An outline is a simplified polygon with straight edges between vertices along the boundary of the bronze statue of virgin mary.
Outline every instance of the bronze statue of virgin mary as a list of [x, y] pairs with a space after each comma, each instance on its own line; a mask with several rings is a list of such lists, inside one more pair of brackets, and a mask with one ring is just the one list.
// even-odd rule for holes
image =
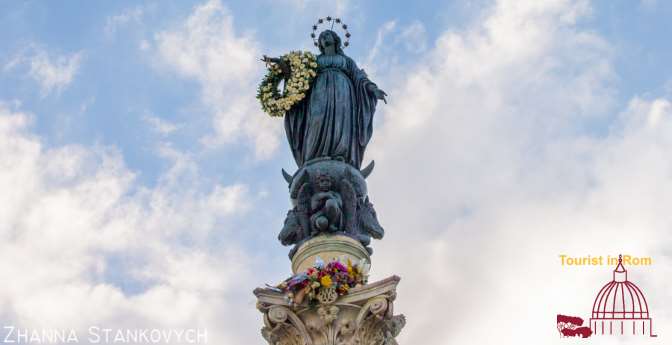
[[[325, 30], [320, 34], [317, 42], [320, 52], [317, 56], [317, 74], [306, 97], [300, 102], [294, 105], [285, 115], [285, 130], [295, 161], [299, 167], [316, 158], [325, 157], [341, 160], [359, 169], [361, 165], [365, 149], [372, 135], [372, 122], [378, 99], [385, 101], [386, 93], [378, 88], [376, 84], [369, 80], [365, 72], [357, 66], [355, 62], [343, 52], [341, 39], [333, 30]], [[280, 59], [267, 59], [271, 61], [284, 62]], [[284, 65], [283, 70], [288, 71], [288, 67]]]
[[[324, 233], [339, 233], [356, 239], [371, 252], [370, 243], [371, 237], [382, 238], [384, 231], [378, 222], [373, 206], [369, 201], [365, 179], [373, 168], [372, 164], [360, 171], [365, 150], [372, 134], [372, 122], [378, 100], [386, 101], [387, 94], [377, 86], [355, 62], [343, 52], [343, 45], [347, 46], [333, 30], [323, 30], [315, 42], [320, 52], [316, 57], [316, 70], [308, 89], [298, 102], [287, 108], [284, 116], [286, 135], [298, 169], [293, 175], [284, 173], [289, 185], [291, 199], [295, 207], [288, 212], [284, 227], [278, 238], [284, 245], [297, 244], [290, 256], [302, 242]], [[268, 64], [275, 64], [280, 67], [285, 80], [289, 80], [292, 74], [290, 63], [282, 58], [271, 58], [264, 56], [263, 60]], [[350, 34], [346, 32], [346, 37], [349, 41]]]

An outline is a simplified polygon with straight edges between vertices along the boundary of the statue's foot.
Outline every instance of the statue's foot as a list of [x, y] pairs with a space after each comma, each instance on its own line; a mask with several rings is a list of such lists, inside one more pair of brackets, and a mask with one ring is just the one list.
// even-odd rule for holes
[[322, 216], [315, 218], [315, 227], [320, 231], [325, 231], [328, 229], [329, 225], [329, 221], [326, 217]]

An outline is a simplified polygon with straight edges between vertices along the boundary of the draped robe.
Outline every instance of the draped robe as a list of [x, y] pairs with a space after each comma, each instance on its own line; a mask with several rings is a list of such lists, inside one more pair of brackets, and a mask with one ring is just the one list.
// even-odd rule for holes
[[359, 169], [361, 165], [365, 149], [372, 135], [372, 122], [378, 98], [367, 87], [371, 82], [363, 70], [359, 69], [352, 59], [342, 54], [327, 55], [322, 54], [317, 57], [317, 74], [305, 99], [291, 107], [285, 116], [285, 130], [296, 163], [300, 167], [311, 160], [322, 157], [331, 157], [335, 159], [342, 159], [347, 163]]

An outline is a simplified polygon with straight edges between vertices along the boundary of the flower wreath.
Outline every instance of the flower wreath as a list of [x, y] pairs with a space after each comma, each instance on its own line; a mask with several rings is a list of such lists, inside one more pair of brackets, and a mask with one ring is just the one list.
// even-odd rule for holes
[[315, 55], [309, 52], [293, 51], [281, 57], [281, 59], [287, 62], [291, 70], [291, 74], [289, 78], [285, 83], [284, 91], [281, 93], [278, 89], [279, 84], [283, 80], [284, 76], [280, 67], [278, 64], [269, 64], [267, 73], [263, 79], [258, 89], [257, 97], [260, 101], [263, 110], [272, 117], [281, 117], [294, 105], [305, 98], [313, 79], [317, 73], [317, 60]]

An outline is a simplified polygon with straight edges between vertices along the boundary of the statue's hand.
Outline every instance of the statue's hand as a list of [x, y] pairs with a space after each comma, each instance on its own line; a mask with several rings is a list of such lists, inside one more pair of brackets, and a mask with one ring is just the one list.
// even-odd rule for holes
[[387, 103], [386, 98], [385, 98], [387, 95], [383, 90], [376, 88], [373, 92], [376, 98], [385, 102], [386, 105]]
[[266, 56], [268, 55], [263, 55], [263, 56], [261, 60], [265, 62], [266, 64], [273, 63], [278, 64], [278, 65], [281, 69], [284, 77], [288, 79], [291, 75], [291, 68], [289, 64], [284, 60], [280, 58], [273, 58]]
[[278, 58], [273, 58], [266, 56], [268, 55], [263, 55], [261, 61], [264, 61], [266, 63], [277, 63], [281, 60]]

